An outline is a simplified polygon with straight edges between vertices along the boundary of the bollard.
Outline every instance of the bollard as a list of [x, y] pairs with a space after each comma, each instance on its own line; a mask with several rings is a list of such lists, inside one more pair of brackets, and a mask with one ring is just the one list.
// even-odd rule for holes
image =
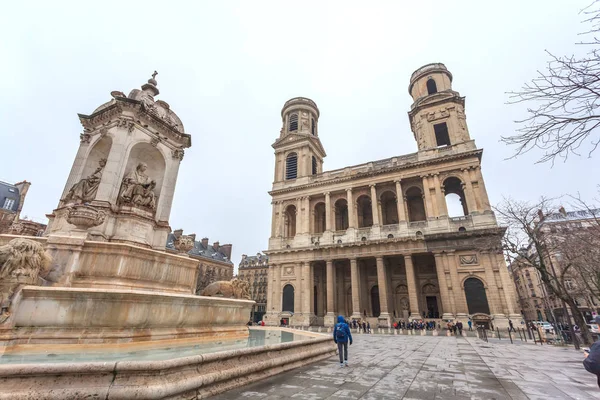
[[433, 335], [434, 336], [438, 336], [438, 331], [437, 330], [433, 330], [432, 336]]
[[425, 330], [421, 330], [421, 336], [425, 336], [426, 335], [426, 331]]
[[497, 336], [500, 341], [501, 339], [500, 332], [498, 326], [497, 328]]
[[527, 342], [527, 336], [524, 329], [522, 328], [521, 328], [525, 342]]

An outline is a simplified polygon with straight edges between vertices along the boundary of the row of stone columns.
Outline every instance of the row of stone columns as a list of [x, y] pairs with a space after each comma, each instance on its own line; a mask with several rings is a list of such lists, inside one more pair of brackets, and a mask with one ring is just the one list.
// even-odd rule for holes
[[[442, 319], [463, 318], [468, 315], [468, 309], [459, 274], [456, 256], [453, 252], [435, 252], [434, 257], [441, 305]], [[502, 255], [491, 252], [480, 252], [481, 263], [486, 265], [482, 276], [486, 283], [486, 290], [491, 315], [505, 314], [512, 315], [514, 311], [513, 292], [508, 272], [503, 269]], [[299, 266], [300, 271], [296, 276], [300, 284], [296, 286], [296, 295], [301, 297], [301, 301], [296, 303], [300, 310], [294, 310], [306, 315], [309, 319], [314, 317], [316, 310], [312, 310], [314, 295], [314, 275], [312, 262], [302, 262]], [[390, 321], [389, 286], [388, 273], [383, 256], [376, 256], [377, 280], [379, 289], [380, 319]], [[403, 255], [411, 316], [421, 319], [421, 311], [419, 301], [419, 291], [412, 255]], [[325, 260], [326, 268], [326, 291], [325, 324], [334, 323], [336, 315], [336, 272], [333, 259]], [[270, 311], [282, 311], [281, 265], [272, 265], [268, 272], [269, 285], [267, 299]], [[352, 301], [352, 318], [361, 318], [361, 285], [358, 258], [349, 258]]]
[[[462, 170], [461, 178], [463, 183], [462, 187], [469, 212], [489, 210], [489, 202], [481, 176], [480, 168], [471, 167]], [[445, 198], [445, 192], [438, 173], [421, 176], [425, 211], [428, 218], [448, 216]], [[295, 204], [297, 212], [296, 233], [308, 233], [310, 229], [310, 217], [313, 213], [309, 212], [310, 199], [309, 195], [297, 199]], [[402, 190], [401, 179], [394, 180], [395, 186], [398, 220], [402, 222], [408, 221], [408, 209], [407, 202]], [[283, 202], [274, 202], [272, 233], [277, 237], [277, 232], [284, 234], [284, 213]], [[358, 220], [353, 193], [353, 188], [346, 188], [346, 195], [348, 206], [348, 228], [358, 228]], [[373, 226], [379, 226], [382, 222], [380, 218], [379, 201], [377, 195], [376, 184], [370, 184], [370, 192], [373, 220]], [[331, 192], [325, 192], [325, 231], [335, 230], [334, 214], [331, 202]], [[279, 215], [280, 220], [276, 222], [275, 214]]]

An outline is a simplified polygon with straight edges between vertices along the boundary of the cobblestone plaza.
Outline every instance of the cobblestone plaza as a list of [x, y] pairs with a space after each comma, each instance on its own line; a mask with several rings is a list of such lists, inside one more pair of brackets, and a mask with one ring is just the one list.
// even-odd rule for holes
[[349, 349], [349, 368], [340, 368], [336, 357], [246, 386], [214, 397], [219, 400], [240, 399], [359, 399], [456, 400], [479, 399], [483, 400], [592, 399], [600, 398], [595, 376], [586, 372], [582, 365], [583, 353], [571, 349], [516, 341], [513, 345], [507, 340], [492, 340], [488, 343], [475, 338], [452, 337], [367, 335], [354, 334], [354, 343]]

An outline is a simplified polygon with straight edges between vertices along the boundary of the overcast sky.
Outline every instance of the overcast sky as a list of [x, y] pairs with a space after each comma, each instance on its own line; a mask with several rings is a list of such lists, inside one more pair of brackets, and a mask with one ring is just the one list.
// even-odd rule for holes
[[193, 142], [181, 165], [170, 222], [172, 228], [233, 245], [233, 261], [237, 267], [242, 253], [251, 254], [267, 249], [271, 214], [270, 195], [274, 163], [272, 144], [278, 136], [281, 125], [280, 110], [286, 100], [300, 95], [315, 100], [321, 111], [319, 135], [326, 151], [325, 171], [417, 151], [407, 116], [412, 100], [407, 91], [411, 72], [429, 62], [443, 62], [454, 76], [453, 88], [466, 98], [466, 115], [471, 135], [484, 150], [483, 173], [492, 203], [497, 204], [506, 194], [522, 200], [579, 192], [588, 199], [596, 195], [600, 156], [572, 158], [566, 163], [536, 165], [540, 152], [507, 161], [513, 150], [498, 142], [501, 135], [511, 134], [517, 129], [513, 121], [525, 115], [525, 105], [506, 105], [507, 91], [516, 90], [546, 65], [545, 48], [559, 55], [576, 52], [577, 33], [582, 31], [580, 10], [591, 0], [495, 2], [467, 1], [374, 2], [292, 1], [112, 2], [11, 2], [4, 4], [0, 19], [0, 158], [0, 181], [16, 182], [24, 179], [33, 182], [22, 213], [40, 222], [56, 207], [77, 150], [82, 129], [76, 113], [90, 114], [97, 106], [109, 100], [112, 89], [127, 92], [142, 85], [156, 69], [161, 98], [180, 116]]

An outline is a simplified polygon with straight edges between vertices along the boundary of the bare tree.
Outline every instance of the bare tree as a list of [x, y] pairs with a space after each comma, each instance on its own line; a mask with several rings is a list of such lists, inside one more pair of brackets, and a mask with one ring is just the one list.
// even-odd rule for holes
[[592, 338], [583, 316], [579, 309], [576, 301], [566, 284], [567, 277], [573, 274], [574, 264], [568, 260], [556, 264], [554, 254], [559, 251], [560, 242], [553, 240], [548, 240], [542, 229], [544, 216], [552, 213], [551, 199], [542, 198], [538, 203], [532, 204], [511, 199], [506, 199], [496, 208], [496, 212], [502, 224], [507, 226], [507, 231], [503, 239], [503, 245], [508, 258], [531, 265], [538, 271], [541, 280], [548, 290], [550, 295], [559, 299], [567, 305], [576, 324], [580, 327], [584, 343], [591, 344]]
[[560, 235], [559, 251], [563, 258], [574, 265], [574, 269], [577, 281], [577, 286], [583, 289], [583, 293], [590, 296], [594, 301], [600, 303], [600, 208], [586, 202], [579, 196], [571, 196], [575, 203], [575, 207], [585, 216], [580, 223], [577, 229], [569, 229], [568, 234]]
[[558, 156], [567, 159], [570, 154], [579, 155], [585, 151], [590, 157], [600, 143], [600, 113], [597, 109], [600, 105], [600, 39], [596, 36], [600, 29], [600, 10], [599, 1], [597, 0], [581, 12], [586, 16], [584, 23], [590, 25], [590, 29], [582, 33], [590, 40], [580, 43], [589, 49], [584, 56], [556, 56], [547, 50], [550, 59], [545, 70], [538, 72], [538, 76], [527, 83], [519, 91], [509, 92], [509, 104], [526, 103], [528, 115], [525, 119], [516, 121], [520, 126], [515, 135], [501, 137], [502, 142], [516, 147], [515, 157], [536, 148], [543, 150], [543, 155], [537, 162], [554, 161]]

